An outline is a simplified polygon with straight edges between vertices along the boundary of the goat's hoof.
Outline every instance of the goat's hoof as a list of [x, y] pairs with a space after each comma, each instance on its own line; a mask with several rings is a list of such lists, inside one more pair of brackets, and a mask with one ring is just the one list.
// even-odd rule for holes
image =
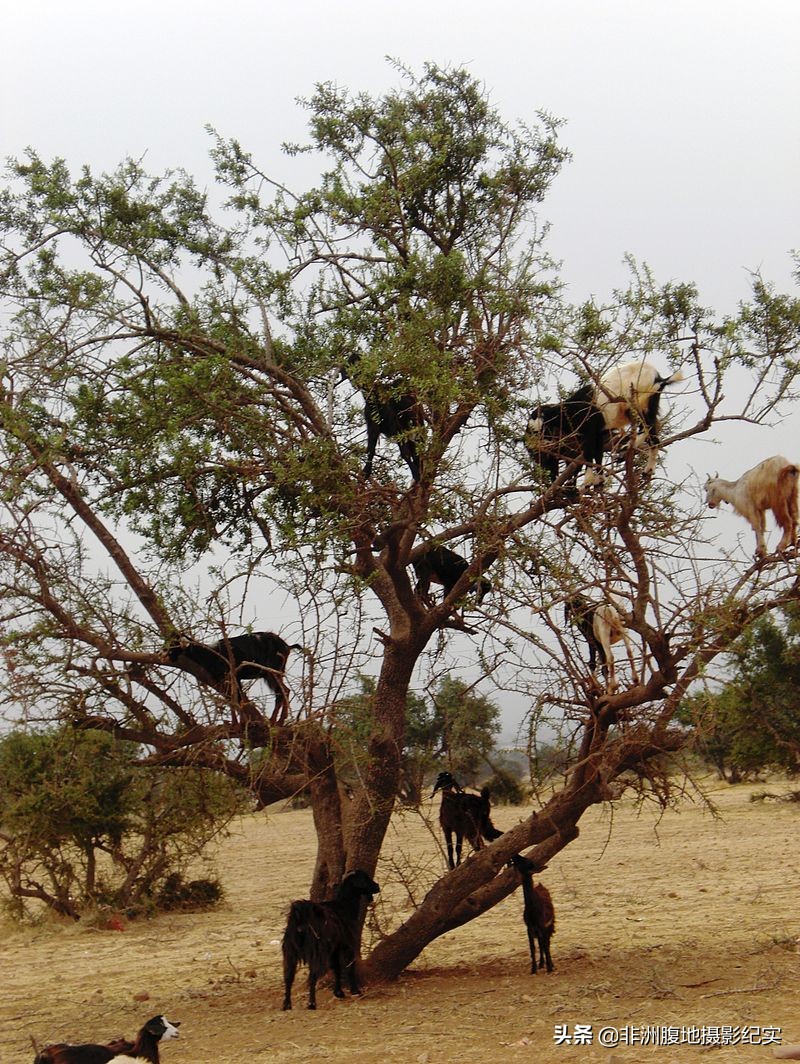
[[345, 995], [343, 991], [334, 991], [334, 996], [339, 999], [344, 999]]
[[282, 1006], [282, 1011], [287, 1011], [292, 1009], [292, 1007], [291, 1003], [288, 1003], [284, 1002]]
[[314, 1003], [309, 1003], [307, 1007], [308, 1010], [316, 1010], [316, 1004]]

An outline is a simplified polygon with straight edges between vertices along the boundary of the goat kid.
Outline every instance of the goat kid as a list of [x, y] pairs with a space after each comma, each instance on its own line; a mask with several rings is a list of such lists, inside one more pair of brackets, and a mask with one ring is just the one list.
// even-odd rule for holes
[[[431, 798], [440, 788], [442, 792], [439, 820], [445, 838], [448, 858], [448, 865], [451, 870], [461, 863], [463, 843], [465, 836], [476, 851], [483, 847], [484, 840], [493, 841], [504, 834], [493, 825], [490, 815], [490, 790], [484, 787], [478, 796], [464, 792], [451, 773], [444, 771], [437, 776]], [[453, 847], [453, 836], [455, 836], [455, 862]]]
[[334, 997], [343, 998], [342, 975], [346, 973], [351, 994], [361, 994], [357, 971], [357, 950], [362, 902], [380, 891], [379, 887], [365, 871], [358, 869], [347, 874], [337, 888], [332, 900], [320, 903], [307, 900], [295, 901], [291, 904], [282, 943], [284, 984], [283, 1010], [292, 1009], [291, 990], [298, 964], [306, 964], [308, 968], [308, 1009], [316, 1009], [316, 983], [330, 968], [334, 975]]
[[[467, 572], [469, 564], [462, 556], [442, 545], [433, 545], [417, 558], [412, 564], [417, 580], [414, 592], [429, 606], [433, 605], [430, 593], [431, 582], [439, 584], [444, 588], [444, 598], [451, 592], [463, 574]], [[493, 591], [493, 586], [489, 580], [482, 576], [476, 576], [469, 584], [467, 590], [476, 589], [476, 602], [479, 606], [486, 595]]]
[[612, 646], [619, 641], [624, 642], [631, 667], [633, 682], [638, 684], [639, 678], [633, 648], [618, 608], [611, 602], [597, 604], [581, 595], [577, 594], [565, 601], [565, 621], [573, 623], [585, 638], [589, 649], [589, 668], [594, 673], [599, 658], [608, 693], [613, 694], [618, 690]]
[[776, 550], [780, 553], [797, 542], [798, 510], [798, 475], [800, 468], [782, 456], [774, 456], [765, 460], [746, 472], [736, 481], [723, 480], [717, 476], [708, 479], [705, 485], [706, 500], [709, 508], [714, 509], [723, 501], [731, 504], [735, 510], [749, 522], [756, 535], [756, 558], [766, 555], [765, 530], [767, 510], [771, 510], [783, 534]]
[[275, 707], [270, 719], [272, 724], [283, 724], [288, 714], [289, 702], [284, 673], [289, 653], [292, 649], [303, 649], [298, 643], [290, 645], [274, 632], [256, 632], [234, 636], [217, 641], [209, 646], [192, 641], [176, 644], [167, 648], [167, 657], [170, 664], [183, 669], [202, 679], [217, 685], [227, 682], [231, 699], [238, 705], [243, 699], [241, 680], [262, 679], [276, 695]]
[[524, 904], [524, 919], [527, 931], [531, 961], [531, 974], [536, 974], [537, 970], [536, 948], [538, 943], [539, 954], [538, 967], [550, 972], [554, 970], [550, 952], [550, 940], [555, 931], [555, 913], [550, 893], [542, 883], [533, 884], [534, 863], [518, 853], [512, 857], [509, 863], [515, 867], [520, 875], [523, 890]]
[[367, 457], [363, 472], [364, 477], [370, 477], [377, 444], [381, 434], [397, 440], [400, 454], [410, 470], [414, 482], [419, 481], [421, 473], [419, 455], [414, 441], [410, 435], [414, 429], [424, 424], [424, 419], [421, 406], [413, 394], [407, 393], [382, 399], [373, 394], [365, 396], [364, 414], [367, 430]]
[[145, 1060], [155, 1064], [160, 1062], [159, 1043], [179, 1038], [180, 1021], [170, 1022], [165, 1015], [158, 1015], [147, 1021], [139, 1031], [134, 1042], [121, 1039], [103, 1045], [90, 1043], [73, 1045], [62, 1043], [50, 1045], [37, 1053], [33, 1064], [108, 1064], [112, 1062], [116, 1064]]
[[627, 430], [635, 434], [634, 445], [635, 449], [646, 449], [648, 454], [645, 472], [649, 475], [655, 471], [657, 458], [658, 438], [658, 417], [661, 394], [665, 388], [686, 379], [681, 369], [664, 378], [650, 363], [644, 361], [630, 363], [614, 367], [601, 377], [594, 392], [594, 403], [601, 412], [607, 429], [611, 432], [623, 432]]

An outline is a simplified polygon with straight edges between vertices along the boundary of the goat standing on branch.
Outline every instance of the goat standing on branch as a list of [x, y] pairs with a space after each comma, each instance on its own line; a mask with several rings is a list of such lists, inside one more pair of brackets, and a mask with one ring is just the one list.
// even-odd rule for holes
[[630, 430], [635, 433], [635, 448], [648, 450], [646, 474], [653, 474], [656, 464], [658, 440], [658, 418], [660, 399], [663, 389], [684, 379], [681, 369], [665, 378], [648, 362], [624, 364], [613, 368], [602, 376], [597, 383], [584, 385], [560, 403], [537, 405], [528, 421], [524, 441], [529, 454], [545, 471], [552, 481], [557, 477], [559, 461], [570, 463], [581, 460], [587, 470], [583, 483], [587, 486], [599, 482], [603, 454], [610, 446], [611, 434]]
[[[594, 386], [585, 385], [561, 402], [537, 405], [529, 417], [523, 442], [531, 457], [545, 472], [551, 481], [557, 479], [560, 460], [569, 464], [580, 459], [587, 468], [587, 478], [589, 468], [599, 469], [604, 451], [608, 445], [608, 434], [602, 414], [594, 401]], [[569, 478], [573, 485], [578, 473], [577, 468], [574, 475]]]
[[[415, 592], [427, 605], [431, 606], [430, 583], [440, 584], [443, 588], [445, 597], [450, 593], [463, 574], [467, 572], [469, 564], [462, 556], [444, 546], [438, 544], [430, 547], [412, 563], [417, 579]], [[479, 575], [470, 582], [469, 589], [476, 588], [476, 603], [480, 605], [484, 597], [493, 590], [493, 586], [487, 578]]]
[[225, 638], [209, 646], [191, 641], [170, 646], [167, 651], [168, 663], [189, 672], [205, 682], [221, 685], [226, 681], [229, 685], [229, 696], [238, 706], [243, 700], [241, 680], [262, 679], [276, 695], [275, 707], [271, 719], [271, 724], [283, 724], [288, 714], [289, 704], [284, 672], [290, 650], [303, 648], [298, 644], [289, 645], [275, 632], [256, 632]]
[[370, 477], [377, 444], [381, 434], [397, 440], [401, 456], [406, 463], [411, 473], [413, 481], [419, 481], [421, 473], [420, 461], [416, 445], [411, 435], [415, 429], [424, 424], [424, 419], [421, 406], [414, 395], [408, 393], [381, 399], [374, 395], [369, 395], [365, 398], [364, 413], [367, 430], [367, 456], [363, 472], [364, 477]]
[[[478, 796], [464, 792], [450, 772], [440, 772], [436, 780], [432, 796], [441, 788], [442, 792], [439, 821], [446, 840], [449, 868], [453, 869], [461, 862], [463, 839], [467, 838], [475, 851], [481, 849], [484, 841], [493, 841], [504, 834], [493, 825], [490, 815], [490, 790], [484, 787]], [[454, 862], [453, 834], [456, 840]]]
[[795, 545], [797, 538], [798, 512], [798, 475], [800, 468], [781, 456], [772, 456], [747, 471], [736, 481], [727, 481], [716, 476], [708, 479], [705, 485], [706, 498], [709, 508], [714, 509], [723, 501], [731, 504], [735, 510], [751, 524], [756, 536], [756, 557], [763, 557], [766, 553], [765, 535], [766, 511], [771, 510], [783, 534], [776, 550], [781, 552]]
[[615, 642], [623, 641], [628, 655], [634, 683], [640, 682], [632, 645], [620, 613], [616, 606], [610, 602], [598, 604], [592, 602], [584, 596], [576, 594], [565, 602], [565, 621], [574, 623], [586, 640], [589, 650], [589, 668], [594, 674], [598, 657], [609, 694], [618, 691], [612, 647]]

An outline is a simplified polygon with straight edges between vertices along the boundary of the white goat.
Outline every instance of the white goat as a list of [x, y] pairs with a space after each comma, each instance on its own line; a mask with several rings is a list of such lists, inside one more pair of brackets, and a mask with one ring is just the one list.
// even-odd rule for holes
[[616, 643], [620, 641], [624, 642], [631, 668], [633, 682], [638, 684], [640, 679], [635, 659], [633, 647], [619, 611], [612, 602], [597, 604], [577, 593], [565, 602], [565, 619], [575, 624], [586, 640], [589, 648], [589, 668], [594, 673], [598, 657], [606, 680], [607, 690], [611, 695], [618, 690], [612, 647]]
[[594, 402], [603, 414], [607, 430], [618, 432], [629, 430], [636, 433], [635, 448], [648, 450], [646, 472], [651, 475], [656, 467], [658, 440], [658, 416], [660, 399], [663, 388], [684, 380], [684, 372], [679, 369], [669, 377], [662, 377], [656, 368], [645, 361], [622, 364], [612, 368], [601, 377], [595, 389]]
[[766, 511], [771, 510], [783, 534], [777, 548], [778, 553], [794, 545], [797, 539], [798, 511], [798, 475], [800, 468], [782, 456], [772, 456], [746, 472], [736, 481], [727, 481], [716, 476], [708, 479], [705, 485], [706, 498], [709, 508], [714, 509], [723, 501], [730, 503], [736, 511], [750, 523], [756, 535], [756, 558], [766, 554], [765, 535]]

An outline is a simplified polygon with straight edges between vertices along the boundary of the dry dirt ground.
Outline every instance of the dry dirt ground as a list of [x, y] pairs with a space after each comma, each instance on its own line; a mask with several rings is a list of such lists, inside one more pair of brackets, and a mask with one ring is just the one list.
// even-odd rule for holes
[[[749, 802], [752, 787], [712, 787], [721, 816], [715, 820], [698, 803], [687, 802], [660, 820], [623, 802], [613, 811], [593, 810], [583, 819], [580, 838], [557, 857], [542, 877], [554, 897], [558, 917], [553, 949], [556, 972], [531, 976], [518, 892], [484, 917], [432, 944], [396, 983], [369, 988], [361, 999], [335, 1000], [326, 986], [320, 989], [316, 1014], [304, 1009], [305, 972], [298, 977], [294, 1012], [281, 1012], [280, 940], [289, 899], [305, 896], [313, 861], [314, 835], [309, 811], [275, 812], [247, 817], [221, 846], [218, 867], [228, 895], [225, 908], [210, 914], [170, 915], [128, 925], [123, 932], [48, 921], [32, 929], [0, 924], [0, 1064], [31, 1064], [31, 1036], [45, 1040], [100, 1040], [135, 1031], [146, 1018], [160, 1011], [182, 1022], [182, 1038], [162, 1050], [164, 1064], [329, 1061], [335, 1064], [545, 1062], [756, 1061], [773, 1059], [771, 1044], [712, 1046], [706, 1030], [695, 1045], [685, 1041], [688, 1027], [780, 1028], [784, 1042], [800, 1042], [800, 977], [798, 889], [800, 805]], [[397, 817], [377, 877], [383, 885], [378, 919], [386, 926], [402, 920], [410, 902], [401, 881], [416, 864], [429, 876], [444, 867], [435, 839], [418, 816]], [[625, 1044], [654, 1028], [674, 1028], [682, 1042], [667, 1046]], [[500, 828], [512, 826], [524, 810], [501, 807], [494, 816]], [[575, 1045], [575, 1024], [591, 1025], [592, 1043]], [[616, 1030], [623, 1043], [613, 1050], [597, 1044]], [[566, 1026], [573, 1043], [555, 1044], [556, 1025]]]

